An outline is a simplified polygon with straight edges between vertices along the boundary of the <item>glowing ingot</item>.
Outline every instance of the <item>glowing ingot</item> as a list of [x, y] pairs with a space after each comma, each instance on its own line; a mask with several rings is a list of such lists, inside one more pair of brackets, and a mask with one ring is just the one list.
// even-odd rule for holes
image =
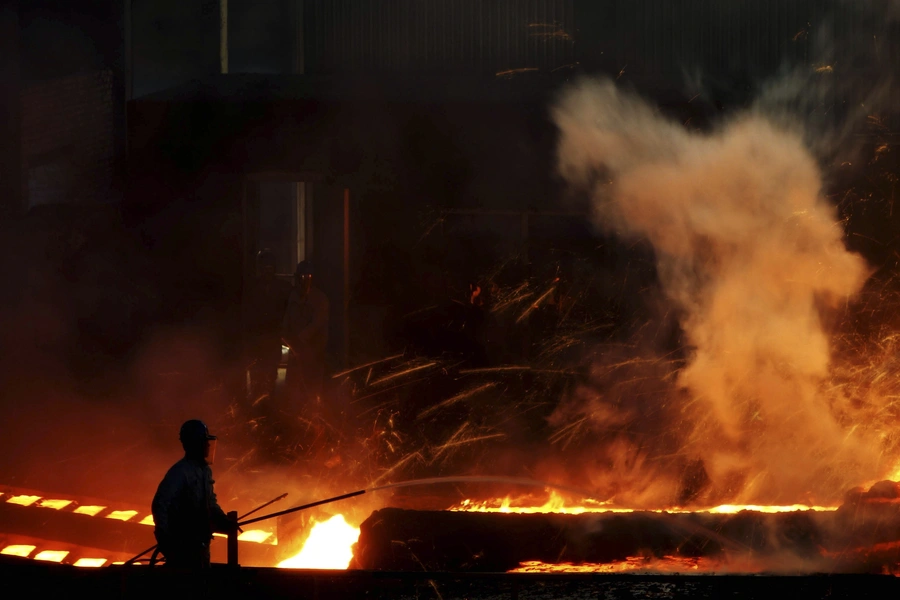
[[45, 550], [47, 551], [42, 551], [35, 555], [34, 560], [53, 562], [60, 562], [66, 558], [69, 553], [68, 551], [52, 550]]
[[38, 504], [38, 506], [55, 510], [59, 510], [73, 503], [73, 500], [53, 499], [42, 499]]
[[106, 508], [105, 506], [86, 505], [77, 507], [73, 512], [77, 514], [83, 514], [91, 516], [95, 516]]
[[8, 503], [20, 505], [24, 506], [28, 506], [34, 503], [40, 499], [40, 496], [24, 495], [19, 495], [11, 497], [7, 501]]
[[35, 550], [36, 546], [30, 545], [11, 545], [6, 547], [2, 550], [0, 550], [0, 554], [7, 555], [22, 557], [28, 557], [31, 552]]
[[272, 536], [272, 532], [260, 530], [249, 530], [239, 534], [238, 539], [240, 541], [247, 541], [251, 542], [262, 543]]
[[108, 560], [104, 558], [81, 558], [73, 563], [74, 566], [79, 567], [100, 567], [104, 565]]
[[123, 521], [127, 521], [137, 515], [137, 511], [131, 510], [125, 511], [113, 511], [106, 516], [106, 518], [118, 520]]

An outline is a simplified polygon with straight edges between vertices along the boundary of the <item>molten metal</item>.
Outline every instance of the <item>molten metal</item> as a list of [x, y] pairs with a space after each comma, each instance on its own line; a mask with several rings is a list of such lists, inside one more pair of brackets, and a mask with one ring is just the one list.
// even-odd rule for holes
[[338, 514], [326, 521], [314, 525], [301, 551], [294, 556], [280, 562], [277, 566], [283, 568], [334, 569], [346, 569], [353, 557], [352, 546], [358, 539], [360, 530], [348, 524], [342, 515]]

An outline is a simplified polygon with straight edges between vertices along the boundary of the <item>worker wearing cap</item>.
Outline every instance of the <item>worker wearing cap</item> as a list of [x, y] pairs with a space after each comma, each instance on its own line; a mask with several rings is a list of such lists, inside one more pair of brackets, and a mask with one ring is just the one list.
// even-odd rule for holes
[[[291, 284], [276, 277], [276, 257], [268, 248], [259, 252], [257, 256], [258, 275], [247, 289], [243, 304], [244, 314], [244, 332], [250, 387], [248, 391], [250, 407], [261, 405], [263, 413], [268, 403], [260, 401], [274, 393], [279, 366], [282, 356], [281, 330], [282, 321], [291, 292]], [[253, 417], [260, 417], [259, 411], [251, 411]]]
[[207, 426], [201, 420], [188, 420], [181, 426], [180, 439], [185, 453], [184, 457], [170, 468], [160, 484], [152, 502], [152, 512], [155, 525], [155, 535], [160, 553], [165, 557], [167, 566], [182, 568], [206, 568], [210, 563], [209, 546], [213, 533], [227, 533], [238, 526], [226, 516], [217, 502], [210, 465], [214, 459], [216, 437], [209, 434]]

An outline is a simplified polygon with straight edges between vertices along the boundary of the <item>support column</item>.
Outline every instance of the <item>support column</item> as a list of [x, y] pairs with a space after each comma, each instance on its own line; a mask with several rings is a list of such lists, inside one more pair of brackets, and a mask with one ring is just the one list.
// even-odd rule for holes
[[350, 301], [350, 190], [345, 187], [343, 195], [343, 308], [342, 343], [343, 367], [345, 368], [349, 365], [350, 321], [349, 307]]
[[24, 212], [25, 207], [22, 149], [22, 126], [20, 48], [18, 2], [0, 3], [0, 132], [0, 211], [1, 215], [15, 215]]
[[228, 0], [220, 0], [220, 37], [220, 46], [219, 50], [220, 60], [220, 72], [226, 75], [229, 71], [228, 44]]
[[[238, 557], [238, 533], [236, 525], [228, 534], [227, 541], [227, 564], [231, 567], [240, 567]], [[232, 511], [227, 514], [228, 519], [236, 524], [238, 521], [238, 515], [237, 511]]]

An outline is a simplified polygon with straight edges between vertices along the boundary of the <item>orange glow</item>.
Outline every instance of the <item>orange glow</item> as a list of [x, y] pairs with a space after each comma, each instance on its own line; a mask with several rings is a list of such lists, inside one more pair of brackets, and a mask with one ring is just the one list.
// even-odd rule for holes
[[59, 510], [73, 503], [73, 500], [53, 499], [42, 499], [38, 504], [38, 506], [55, 510]]
[[[238, 534], [238, 540], [241, 541], [260, 543], [267, 543], [274, 545], [278, 543], [274, 540], [269, 541], [273, 534], [273, 532], [261, 530], [249, 530]], [[227, 534], [221, 533], [213, 533], [213, 537], [228, 538]]]
[[549, 499], [542, 505], [536, 506], [527, 499], [516, 500], [510, 497], [476, 502], [468, 499], [448, 510], [454, 511], [510, 513], [521, 514], [544, 513], [575, 514], [592, 513], [629, 513], [637, 511], [664, 513], [698, 513], [733, 514], [743, 511], [750, 511], [768, 513], [779, 513], [801, 511], [835, 511], [838, 507], [812, 506], [797, 504], [785, 506], [747, 505], [723, 505], [702, 509], [687, 509], [680, 507], [672, 507], [664, 509], [638, 509], [617, 507], [608, 503], [587, 500], [582, 504], [568, 505], [561, 496], [551, 491]]
[[69, 553], [68, 551], [50, 550], [45, 550], [47, 551], [42, 551], [35, 555], [34, 560], [53, 562], [60, 562], [66, 558]]
[[108, 560], [104, 558], [80, 558], [72, 565], [78, 567], [100, 567], [104, 565]]
[[155, 525], [155, 524], [152, 513], [140, 521], [139, 520], [139, 524], [146, 525]]
[[91, 516], [95, 516], [106, 508], [105, 506], [86, 505], [77, 507], [73, 512], [77, 514], [83, 514]]
[[124, 521], [128, 521], [136, 515], [137, 515], [137, 511], [131, 510], [126, 511], [113, 511], [105, 517], [107, 518]]
[[31, 552], [35, 550], [36, 546], [30, 545], [10, 545], [1, 550], [0, 549], [0, 554], [21, 557], [28, 557]]
[[811, 506], [795, 504], [786, 506], [748, 505], [722, 505], [703, 511], [697, 512], [706, 512], [720, 514], [734, 514], [745, 510], [750, 511], [768, 513], [781, 513], [803, 511], [836, 511], [838, 507]]
[[643, 572], [687, 574], [714, 570], [717, 565], [714, 561], [710, 561], [698, 558], [687, 558], [668, 556], [661, 558], [628, 557], [626, 560], [609, 563], [594, 563], [574, 564], [570, 563], [550, 564], [536, 561], [521, 562], [519, 567], [510, 571], [521, 573], [560, 573], [591, 572], [614, 573], [639, 571]]
[[280, 562], [277, 566], [283, 568], [334, 569], [346, 569], [352, 559], [352, 545], [358, 540], [360, 529], [348, 524], [342, 515], [336, 515], [326, 521], [314, 523], [307, 540], [299, 553]]
[[19, 495], [11, 497], [7, 501], [8, 503], [20, 505], [24, 506], [28, 506], [34, 503], [40, 499], [40, 496], [26, 495]]
[[263, 543], [272, 536], [272, 532], [260, 530], [248, 530], [238, 535], [238, 541], [246, 541], [259, 543]]

